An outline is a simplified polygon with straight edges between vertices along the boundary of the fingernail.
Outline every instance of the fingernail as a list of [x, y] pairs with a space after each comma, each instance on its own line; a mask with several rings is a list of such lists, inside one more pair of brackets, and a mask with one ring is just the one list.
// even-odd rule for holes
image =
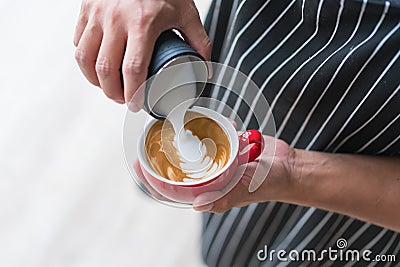
[[195, 205], [194, 209], [197, 211], [208, 211], [212, 210], [213, 206], [214, 208], [214, 203], [209, 203], [211, 204], [201, 206], [197, 206], [197, 208]]
[[132, 111], [133, 112], [138, 112], [140, 109], [135, 103], [131, 102], [128, 104], [128, 109]]
[[211, 79], [213, 76], [213, 70], [212, 63], [207, 61], [208, 71], [208, 79]]
[[122, 100], [113, 100], [117, 103], [119, 104], [123, 104], [126, 102]]

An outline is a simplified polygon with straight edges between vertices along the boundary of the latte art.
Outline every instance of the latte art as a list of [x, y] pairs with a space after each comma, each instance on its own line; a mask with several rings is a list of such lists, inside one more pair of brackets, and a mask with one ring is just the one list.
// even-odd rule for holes
[[185, 117], [186, 122], [184, 128], [176, 135], [172, 124], [167, 120], [155, 122], [149, 130], [146, 137], [145, 146], [148, 160], [152, 168], [160, 175], [165, 178], [175, 181], [183, 182], [188, 181], [194, 181], [210, 177], [223, 168], [229, 160], [230, 156], [230, 143], [228, 137], [222, 128], [214, 120], [192, 111], [188, 111]]

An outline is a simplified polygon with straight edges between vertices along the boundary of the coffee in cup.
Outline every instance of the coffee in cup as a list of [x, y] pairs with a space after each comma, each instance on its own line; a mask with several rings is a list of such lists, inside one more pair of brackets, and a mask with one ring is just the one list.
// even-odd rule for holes
[[[174, 128], [169, 120], [156, 121], [147, 132], [145, 142], [145, 150], [148, 162], [153, 170], [160, 176], [172, 181], [181, 182], [189, 182], [198, 181], [212, 176], [225, 167], [231, 156], [231, 146], [228, 135], [222, 127], [214, 120], [200, 113], [189, 110], [185, 115], [184, 122], [184, 135], [175, 132]], [[181, 136], [181, 138], [176, 137]]]
[[[140, 175], [137, 176], [144, 185], [167, 199], [181, 204], [187, 204], [191, 205], [198, 195], [208, 192], [220, 192], [222, 195], [216, 195], [217, 199], [235, 185], [241, 174], [234, 176], [239, 166], [255, 160], [261, 153], [263, 149], [263, 136], [259, 131], [253, 130], [248, 130], [238, 135], [233, 125], [227, 118], [216, 112], [207, 108], [195, 106], [190, 109], [185, 115], [184, 121], [188, 124], [193, 118], [193, 130], [200, 129], [206, 132], [208, 128], [215, 129], [208, 124], [216, 123], [220, 127], [225, 135], [220, 132], [216, 131], [217, 135], [212, 137], [226, 136], [228, 141], [220, 142], [222, 144], [227, 144], [229, 148], [229, 155], [227, 152], [227, 162], [221, 161], [220, 169], [202, 179], [183, 179], [183, 181], [175, 181], [160, 175], [154, 166], [155, 160], [149, 157], [148, 148], [152, 148], [154, 153], [161, 150], [169, 152], [167, 146], [152, 146], [155, 139], [153, 136], [158, 129], [152, 127], [156, 124], [160, 123], [167, 127], [168, 122], [160, 122], [152, 118], [146, 126], [138, 141], [137, 153], [140, 170]], [[206, 120], [198, 127], [194, 118], [200, 117], [212, 119], [209, 121]], [[161, 139], [162, 143], [169, 143], [163, 139], [168, 138], [168, 134], [161, 130]], [[177, 166], [181, 167], [173, 162], [172, 166]], [[154, 133], [149, 132], [153, 128]], [[165, 153], [166, 156], [171, 153]], [[199, 122], [204, 120], [196, 120]], [[215, 152], [219, 151], [216, 148]]]

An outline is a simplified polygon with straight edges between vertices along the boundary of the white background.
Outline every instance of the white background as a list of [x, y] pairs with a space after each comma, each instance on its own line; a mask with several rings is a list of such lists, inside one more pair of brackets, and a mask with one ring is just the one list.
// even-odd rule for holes
[[[107, 99], [98, 88], [91, 86], [81, 74], [73, 58], [74, 50], [72, 39], [80, 4], [78, 0], [60, 1], [48, 0], [26, 1], [0, 0], [0, 266], [8, 267], [21, 266], [26, 267], [101, 266], [202, 266], [200, 258], [200, 214], [193, 211], [168, 207], [157, 203], [140, 192], [130, 177], [124, 162], [122, 150], [122, 126], [125, 108]], [[210, 1], [199, 0], [202, 17]], [[145, 114], [138, 114], [138, 125], [142, 125]]]

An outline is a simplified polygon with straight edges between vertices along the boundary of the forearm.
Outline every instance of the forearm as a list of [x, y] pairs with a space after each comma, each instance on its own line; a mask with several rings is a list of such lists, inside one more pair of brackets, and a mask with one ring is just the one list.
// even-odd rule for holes
[[284, 201], [306, 206], [311, 206], [344, 214], [366, 221], [377, 224], [400, 232], [400, 158], [323, 153], [300, 150], [296, 150], [296, 162], [294, 166], [294, 174], [293, 185], [289, 199]]

